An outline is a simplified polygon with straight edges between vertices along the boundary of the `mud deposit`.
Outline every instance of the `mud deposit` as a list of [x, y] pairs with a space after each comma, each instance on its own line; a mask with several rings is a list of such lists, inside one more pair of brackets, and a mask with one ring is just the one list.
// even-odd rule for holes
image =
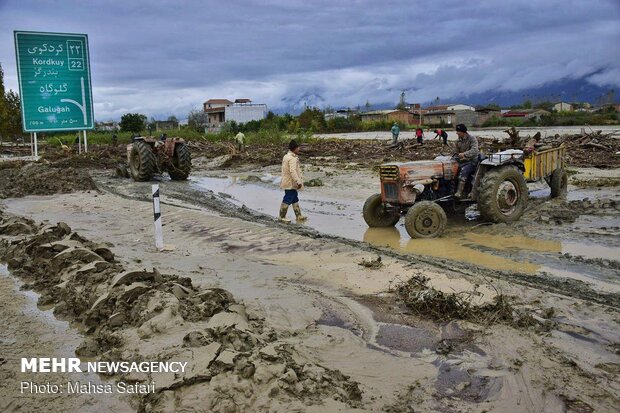
[[[195, 288], [189, 279], [142, 269], [127, 270], [115, 261], [113, 253], [106, 247], [89, 242], [63, 223], [44, 226], [20, 218], [1, 216], [2, 234], [20, 235], [12, 242], [2, 241], [0, 255], [12, 272], [27, 281], [26, 287], [41, 293], [39, 305], [53, 305], [55, 315], [79, 324], [84, 328], [85, 338], [76, 351], [77, 355], [113, 361], [172, 360], [189, 362], [184, 374], [164, 373], [151, 374], [133, 373], [111, 377], [116, 380], [157, 384], [157, 391], [134, 401], [139, 412], [166, 412], [187, 410], [217, 412], [260, 411], [272, 410], [289, 411], [315, 404], [329, 405], [333, 408], [356, 407], [361, 399], [361, 393], [356, 383], [338, 371], [325, 368], [299, 357], [292, 346], [278, 340], [278, 335], [246, 311], [244, 306], [237, 303], [229, 292], [216, 288]], [[198, 403], [203, 398], [210, 401], [206, 404]]]
[[58, 193], [65, 193], [83, 190], [93, 190], [97, 187], [86, 170], [67, 167], [51, 167], [44, 163], [33, 163], [27, 164], [20, 162], [8, 162], [0, 163], [0, 198], [21, 197], [28, 195], [44, 195]]

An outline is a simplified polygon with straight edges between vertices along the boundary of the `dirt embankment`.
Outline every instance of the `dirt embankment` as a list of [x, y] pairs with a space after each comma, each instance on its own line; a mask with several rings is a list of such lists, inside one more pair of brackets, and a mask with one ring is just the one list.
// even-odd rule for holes
[[6, 262], [13, 273], [26, 281], [26, 287], [41, 293], [40, 304], [53, 305], [56, 315], [84, 326], [85, 339], [77, 351], [78, 355], [112, 361], [184, 361], [188, 363], [183, 374], [165, 373], [129, 373], [112, 377], [116, 381], [156, 383], [156, 393], [141, 396], [137, 401], [138, 411], [145, 412], [193, 411], [230, 412], [255, 411], [298, 411], [317, 404], [333, 410], [357, 407], [361, 404], [361, 393], [357, 384], [341, 373], [307, 361], [297, 353], [294, 347], [279, 340], [278, 334], [260, 319], [252, 316], [228, 291], [217, 288], [197, 289], [188, 278], [161, 274], [156, 270], [137, 269], [127, 270], [120, 265], [106, 246], [92, 243], [73, 231], [65, 223], [43, 226], [26, 219], [3, 215], [0, 211], [0, 236], [20, 236], [0, 242], [0, 259]]
[[70, 167], [53, 167], [44, 163], [5, 162], [0, 164], [0, 198], [21, 197], [28, 195], [44, 195], [96, 189], [96, 185], [88, 173], [88, 172], [82, 169]]

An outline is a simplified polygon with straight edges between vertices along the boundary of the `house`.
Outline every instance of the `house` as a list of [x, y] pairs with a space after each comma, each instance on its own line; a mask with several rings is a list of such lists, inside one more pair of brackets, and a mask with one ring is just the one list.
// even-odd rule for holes
[[414, 120], [412, 115], [409, 111], [401, 110], [387, 109], [389, 110], [379, 110], [360, 113], [360, 118], [362, 122], [390, 121], [398, 122], [406, 124], [414, 124]]
[[475, 111], [475, 108], [471, 106], [462, 104], [456, 104], [452, 105], [448, 105], [447, 110], [460, 111], [466, 110], [469, 111]]
[[440, 111], [436, 111], [428, 112], [423, 115], [423, 121], [425, 125], [454, 125], [462, 123], [468, 126], [472, 126], [476, 123], [477, 116], [475, 111], [465, 110], [446, 110]]
[[558, 103], [553, 106], [553, 110], [556, 112], [562, 112], [573, 111], [573, 105], [563, 102], [559, 102], [561, 103]]
[[179, 129], [179, 122], [175, 120], [168, 120], [164, 121], [155, 121], [155, 131], [165, 131], [170, 130]]
[[95, 125], [95, 130], [100, 131], [115, 132], [119, 130], [120, 128], [118, 122], [109, 121], [107, 122], [96, 122]]
[[501, 116], [501, 112], [500, 109], [494, 108], [482, 107], [475, 110], [476, 115], [476, 119], [473, 125], [476, 126], [480, 126], [484, 124], [488, 120], [492, 118]]
[[204, 111], [207, 112], [207, 109], [222, 108], [233, 104], [234, 103], [227, 99], [210, 99], [203, 103]]
[[448, 111], [463, 111], [461, 110], [475, 111], [475, 108], [471, 106], [462, 104], [452, 104], [448, 105], [440, 105], [430, 106], [426, 108], [427, 112]]
[[225, 122], [233, 121], [240, 124], [256, 120], [261, 120], [266, 118], [268, 111], [266, 104], [253, 104], [251, 100], [246, 98], [237, 99], [233, 102], [227, 99], [210, 99], [203, 103], [204, 111], [208, 116], [208, 130], [213, 132], [220, 130]]
[[327, 120], [339, 118], [348, 118], [353, 115], [357, 113], [356, 111], [349, 108], [345, 109], [341, 109], [334, 111], [336, 112], [329, 113], [325, 113], [324, 117], [326, 121]]
[[541, 117], [550, 114], [548, 111], [540, 109], [516, 109], [514, 110], [510, 110], [501, 114], [502, 117], [511, 118], [536, 119], [534, 120], [539, 121]]

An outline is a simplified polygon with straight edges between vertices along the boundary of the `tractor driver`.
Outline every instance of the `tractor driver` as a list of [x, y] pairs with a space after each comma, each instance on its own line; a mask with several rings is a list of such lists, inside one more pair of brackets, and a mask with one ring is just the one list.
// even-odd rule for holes
[[458, 139], [456, 143], [456, 150], [455, 157], [459, 163], [458, 187], [454, 196], [457, 198], [462, 198], [467, 194], [464, 194], [465, 187], [467, 182], [475, 171], [479, 160], [479, 150], [477, 138], [467, 133], [467, 127], [463, 124], [458, 124], [455, 129], [458, 136]]

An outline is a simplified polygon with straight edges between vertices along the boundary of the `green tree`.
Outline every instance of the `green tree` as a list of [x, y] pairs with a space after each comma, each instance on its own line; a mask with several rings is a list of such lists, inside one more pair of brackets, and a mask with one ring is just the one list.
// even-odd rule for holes
[[121, 121], [119, 125], [122, 132], [129, 132], [138, 133], [146, 129], [146, 124], [147, 118], [145, 115], [136, 113], [127, 113], [121, 117]]
[[301, 129], [307, 130], [311, 130], [315, 132], [321, 132], [326, 128], [326, 124], [323, 112], [318, 108], [307, 107], [298, 117], [298, 121]]
[[22, 134], [21, 110], [20, 97], [17, 93], [12, 90], [6, 92], [4, 84], [4, 74], [1, 64], [0, 66], [0, 137], [9, 137]]
[[21, 105], [20, 96], [12, 90], [9, 90], [9, 92], [5, 93], [4, 104], [4, 112], [2, 126], [3, 130], [1, 133], [6, 136], [14, 136], [23, 134], [21, 115]]
[[522, 105], [523, 108], [526, 109], [532, 109], [532, 105], [533, 107], [531, 100], [527, 99], [529, 100], [524, 101]]

